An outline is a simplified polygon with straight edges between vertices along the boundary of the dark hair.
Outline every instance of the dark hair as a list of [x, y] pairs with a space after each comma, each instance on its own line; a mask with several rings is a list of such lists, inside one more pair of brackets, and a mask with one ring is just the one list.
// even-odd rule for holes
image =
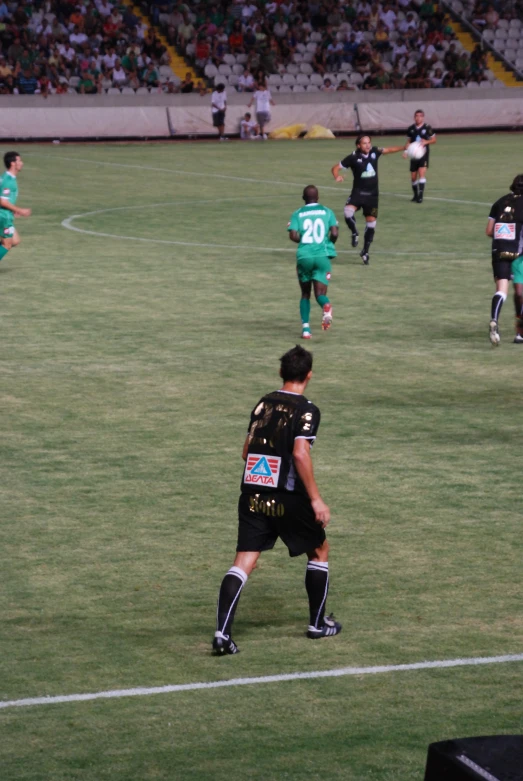
[[356, 146], [358, 146], [363, 139], [363, 138], [368, 137], [370, 141], [372, 139], [368, 133], [361, 133], [361, 134], [357, 136], [355, 143]]
[[223, 83], [217, 84], [216, 91], [221, 92], [225, 89], [225, 87]]
[[307, 203], [313, 203], [318, 202], [319, 195], [318, 190], [315, 185], [309, 185], [304, 188], [302, 195], [303, 200]]
[[419, 114], [420, 113], [424, 115], [424, 111], [421, 109], [419, 109], [415, 111], [415, 114]]
[[311, 353], [297, 344], [296, 346], [284, 354], [280, 359], [281, 368], [280, 369], [280, 374], [284, 382], [303, 382], [312, 368], [312, 364], [313, 358]]
[[11, 151], [4, 154], [4, 164], [6, 169], [9, 169], [14, 162], [15, 162], [18, 157], [20, 157], [19, 153], [15, 151]]
[[515, 177], [509, 189], [515, 194], [519, 195], [523, 195], [523, 173]]

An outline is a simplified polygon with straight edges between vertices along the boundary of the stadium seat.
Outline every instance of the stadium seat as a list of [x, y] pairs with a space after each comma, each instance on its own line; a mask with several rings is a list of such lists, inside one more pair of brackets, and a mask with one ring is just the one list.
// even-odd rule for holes
[[278, 92], [282, 94], [286, 93], [290, 93], [292, 92], [292, 88], [290, 84], [283, 84], [278, 88]]
[[294, 85], [296, 80], [294, 74], [286, 73], [284, 73], [282, 77], [283, 83], [285, 84]]
[[239, 76], [237, 75], [233, 74], [228, 77], [228, 85], [236, 88], [238, 85], [239, 80]]
[[246, 68], [243, 65], [239, 64], [235, 64], [233, 65], [232, 66], [232, 71], [234, 75], [241, 76]]
[[297, 65], [293, 63], [289, 63], [287, 66], [286, 71], [291, 74], [296, 75], [300, 72], [300, 67]]
[[146, 95], [150, 94], [149, 91], [150, 90], [146, 87], [138, 87], [135, 94], [138, 95]]
[[227, 53], [223, 55], [223, 59], [224, 63], [228, 65], [232, 68], [236, 63], [236, 58], [234, 54]]
[[274, 86], [280, 86], [282, 83], [282, 77], [278, 74], [270, 74], [267, 79], [269, 86], [273, 87]]
[[517, 53], [516, 49], [507, 48], [503, 53], [506, 60], [511, 63], [515, 63], [515, 62], [517, 58]]
[[303, 58], [303, 54], [296, 51], [293, 55], [293, 62], [298, 65], [302, 64]]
[[241, 53], [236, 55], [236, 63], [244, 65], [246, 64], [248, 59], [248, 55], [246, 54]]
[[295, 84], [293, 87], [293, 92], [296, 93], [301, 93], [305, 92], [305, 88], [303, 85], [299, 84]]
[[71, 76], [69, 79], [69, 86], [74, 88], [78, 87], [78, 85], [80, 81], [80, 77], [76, 76]]
[[319, 43], [323, 42], [322, 41], [322, 33], [317, 31], [310, 33], [309, 40], [310, 42]]
[[472, 89], [477, 89], [479, 88], [479, 84], [477, 82], [473, 81], [469, 81], [466, 86], [467, 88]]
[[350, 74], [350, 83], [354, 85], [359, 87], [363, 82], [364, 78], [361, 74], [357, 72], [354, 72]]
[[296, 75], [296, 83], [299, 84], [306, 86], [310, 83], [309, 80], [309, 76], [306, 74], [300, 73]]
[[509, 27], [508, 32], [508, 39], [514, 39], [519, 40], [521, 36], [521, 32], [519, 28], [515, 27]]
[[185, 49], [185, 53], [187, 57], [192, 58], [195, 56], [196, 48], [195, 44], [190, 42], [186, 45]]
[[225, 86], [229, 85], [228, 84], [228, 76], [218, 73], [214, 78], [213, 83], [216, 88], [219, 84], [223, 84]]
[[508, 28], [509, 26], [509, 21], [505, 19], [501, 18], [498, 22], [497, 29]]
[[332, 72], [328, 72], [324, 74], [323, 79], [329, 79], [333, 85], [337, 85], [338, 78], [337, 74], [336, 74]]
[[226, 64], [220, 64], [218, 68], [218, 73], [225, 76], [228, 76], [232, 74], [232, 70], [230, 66]]
[[205, 66], [204, 71], [205, 76], [209, 79], [213, 79], [217, 74], [218, 70], [214, 64], [210, 63]]
[[303, 55], [303, 60], [302, 64], [305, 63], [311, 63], [313, 59], [314, 55], [312, 52], [306, 51]]
[[126, 86], [122, 88], [121, 93], [121, 94], [128, 95], [133, 95], [135, 94], [135, 90], [132, 87]]
[[307, 84], [305, 88], [306, 92], [317, 92], [321, 89], [320, 88], [318, 85], [312, 84]]
[[119, 88], [115, 87], [111, 87], [107, 90], [107, 94], [110, 95], [120, 95], [121, 93]]
[[169, 65], [161, 65], [158, 70], [159, 74], [159, 75], [165, 79], [169, 79], [169, 77], [173, 75], [173, 71]]
[[300, 72], [307, 75], [311, 75], [313, 73], [313, 69], [310, 63], [304, 62], [303, 61], [300, 65]]
[[323, 82], [323, 77], [318, 73], [312, 73], [309, 78], [310, 84], [320, 86], [322, 86]]
[[494, 39], [495, 37], [495, 33], [492, 29], [488, 29], [484, 31], [482, 36], [485, 41], [490, 43], [495, 40]]
[[317, 48], [317, 43], [313, 41], [312, 41], [307, 44], [307, 51], [313, 53], [315, 53]]
[[306, 50], [306, 46], [305, 44], [300, 42], [296, 46], [296, 51], [301, 54], [303, 54]]

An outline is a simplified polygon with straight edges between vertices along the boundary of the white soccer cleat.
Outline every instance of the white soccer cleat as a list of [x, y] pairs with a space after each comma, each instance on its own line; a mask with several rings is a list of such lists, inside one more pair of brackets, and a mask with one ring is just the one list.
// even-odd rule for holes
[[323, 313], [321, 326], [324, 331], [329, 329], [331, 326], [333, 317], [332, 312], [332, 306], [330, 303], [324, 305], [323, 309]]
[[491, 320], [489, 326], [489, 335], [490, 341], [493, 346], [498, 346], [500, 343], [500, 336], [498, 327], [498, 323], [494, 320]]

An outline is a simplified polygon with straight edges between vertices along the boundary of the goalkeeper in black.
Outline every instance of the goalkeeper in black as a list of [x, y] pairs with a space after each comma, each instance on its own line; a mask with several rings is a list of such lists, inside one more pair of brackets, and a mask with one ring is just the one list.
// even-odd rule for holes
[[282, 356], [280, 373], [283, 383], [280, 389], [264, 396], [251, 413], [250, 423], [242, 454], [245, 463], [238, 509], [239, 518], [237, 551], [234, 563], [222, 580], [218, 601], [216, 630], [212, 646], [215, 655], [236, 654], [239, 650], [232, 638], [232, 625], [241, 592], [261, 553], [273, 548], [277, 539], [281, 538], [292, 557], [306, 554], [308, 560], [305, 580], [310, 617], [307, 635], [311, 640], [337, 635], [341, 630], [341, 625], [325, 613], [329, 581], [328, 544], [324, 530], [330, 520], [330, 511], [321, 496], [315, 480], [310, 451], [315, 440], [320, 422], [320, 410], [303, 395], [312, 375], [312, 354], [297, 345]]

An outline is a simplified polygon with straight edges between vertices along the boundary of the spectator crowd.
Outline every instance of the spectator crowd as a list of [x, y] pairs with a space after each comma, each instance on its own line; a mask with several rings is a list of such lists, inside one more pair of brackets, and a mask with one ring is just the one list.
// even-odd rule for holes
[[[169, 41], [215, 83], [221, 81], [242, 91], [253, 91], [261, 75], [321, 75], [324, 80], [315, 89], [397, 89], [461, 87], [472, 81], [478, 83], [495, 78], [488, 70], [482, 46], [470, 55], [456, 38], [443, 9], [434, 0], [400, 0], [377, 2], [370, 0], [231, 0], [220, 2], [185, 3], [166, 0], [143, 0], [145, 10], [164, 31]], [[307, 82], [303, 79], [294, 86], [289, 78], [285, 83], [295, 91], [301, 91]]]

